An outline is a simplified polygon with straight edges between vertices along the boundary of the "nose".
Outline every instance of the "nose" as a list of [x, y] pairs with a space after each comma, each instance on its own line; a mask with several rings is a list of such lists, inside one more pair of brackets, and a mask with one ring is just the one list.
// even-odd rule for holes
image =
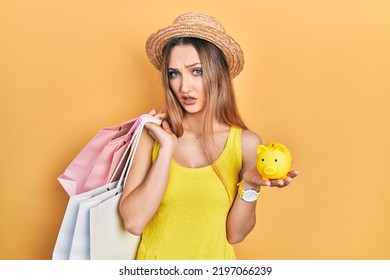
[[265, 174], [271, 176], [269, 175], [273, 175], [276, 171], [276, 168], [273, 166], [267, 165], [269, 166], [265, 166], [263, 170]]
[[190, 75], [183, 74], [182, 77], [180, 87], [180, 91], [184, 93], [190, 92], [191, 90], [191, 79]]

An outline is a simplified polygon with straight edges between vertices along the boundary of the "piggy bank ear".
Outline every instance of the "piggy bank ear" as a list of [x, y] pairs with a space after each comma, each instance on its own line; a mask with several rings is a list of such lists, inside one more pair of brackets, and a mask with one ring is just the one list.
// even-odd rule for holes
[[278, 143], [275, 147], [275, 150], [278, 150], [284, 154], [288, 154], [289, 152], [289, 151], [285, 145], [279, 143], [279, 145]]
[[268, 148], [266, 146], [262, 145], [258, 145], [256, 149], [258, 155], [259, 154], [260, 154], [268, 150]]

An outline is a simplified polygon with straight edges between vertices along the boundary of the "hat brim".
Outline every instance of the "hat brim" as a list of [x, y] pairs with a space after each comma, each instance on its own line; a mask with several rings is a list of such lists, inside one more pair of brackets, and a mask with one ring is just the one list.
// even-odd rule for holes
[[244, 61], [244, 56], [241, 48], [235, 40], [227, 34], [210, 26], [205, 26], [190, 24], [185, 24], [182, 23], [178, 24], [173, 24], [161, 29], [150, 35], [146, 42], [146, 53], [152, 63], [158, 70], [162, 70], [162, 59], [164, 46], [172, 39], [184, 37], [194, 37], [208, 41], [218, 47], [224, 54], [226, 58], [232, 78], [236, 77], [243, 69]]

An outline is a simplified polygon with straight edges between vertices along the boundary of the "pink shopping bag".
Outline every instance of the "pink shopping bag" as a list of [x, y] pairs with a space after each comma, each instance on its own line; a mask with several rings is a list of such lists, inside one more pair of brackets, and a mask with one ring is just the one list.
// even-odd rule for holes
[[101, 129], [73, 160], [62, 174], [57, 178], [69, 196], [76, 195], [117, 180], [122, 172], [124, 164], [124, 153], [135, 130], [140, 123], [141, 119], [150, 115], [144, 115], [118, 125]]

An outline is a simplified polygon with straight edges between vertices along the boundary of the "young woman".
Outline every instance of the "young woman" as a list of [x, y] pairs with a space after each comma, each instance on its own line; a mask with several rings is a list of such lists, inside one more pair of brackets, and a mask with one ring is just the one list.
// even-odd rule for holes
[[263, 181], [256, 168], [256, 146], [262, 143], [260, 137], [246, 127], [239, 115], [235, 100], [232, 79], [242, 70], [244, 61], [240, 46], [225, 32], [223, 26], [211, 16], [199, 13], [188, 13], [178, 17], [172, 25], [161, 29], [151, 35], [146, 44], [147, 53], [151, 61], [162, 73], [167, 113], [151, 110], [150, 114], [163, 120], [162, 125], [147, 124], [138, 147], [120, 203], [120, 212], [128, 232], [142, 236], [136, 259], [236, 259], [232, 244], [243, 241], [256, 224], [256, 202], [261, 186], [287, 186], [298, 173], [292, 170], [285, 180]]

